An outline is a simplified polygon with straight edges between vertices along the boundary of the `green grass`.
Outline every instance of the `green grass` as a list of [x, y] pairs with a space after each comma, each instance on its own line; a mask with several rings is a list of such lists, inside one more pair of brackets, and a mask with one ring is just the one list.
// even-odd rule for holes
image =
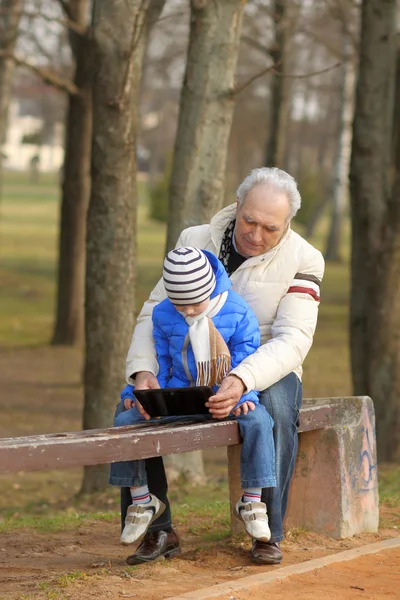
[[[57, 179], [55, 175], [42, 175], [39, 182], [31, 183], [27, 174], [21, 173], [5, 173], [3, 178], [2, 193], [0, 201], [0, 288], [2, 292], [0, 296], [0, 346], [9, 347], [46, 344], [51, 339], [55, 306], [58, 233], [60, 190], [57, 186]], [[136, 287], [137, 306], [140, 307], [161, 274], [161, 268], [165, 242], [165, 226], [147, 219], [147, 188], [145, 182], [138, 182], [139, 199], [138, 220], [138, 279]]]
[[188, 485], [183, 482], [178, 483], [178, 488], [173, 487], [169, 497], [174, 503], [174, 518], [176, 522], [186, 527], [189, 534], [200, 537], [206, 541], [218, 541], [230, 535], [230, 515], [228, 486], [227, 481], [216, 484], [208, 484], [199, 488]]
[[[74, 496], [67, 501], [52, 499], [51, 504], [47, 497], [38, 497], [33, 501], [26, 502], [25, 497], [21, 497], [11, 506], [1, 501], [0, 534], [19, 529], [25, 529], [45, 533], [53, 533], [63, 531], [71, 531], [90, 521], [119, 522], [119, 498], [116, 490], [111, 488], [106, 492], [89, 496]], [[193, 487], [182, 480], [170, 486], [170, 499], [174, 504], [174, 518], [177, 524], [185, 528], [191, 535], [198, 536], [207, 541], [216, 541], [229, 535], [229, 501], [228, 484], [226, 480], [222, 481], [217, 484], [210, 483], [200, 487]]]
[[[43, 533], [51, 533], [74, 530], [81, 525], [91, 521], [104, 521], [109, 522], [119, 519], [119, 513], [114, 511], [112, 512], [76, 512], [75, 510], [65, 511], [62, 513], [55, 513], [52, 507], [52, 514], [49, 516], [38, 516], [35, 514], [23, 514], [15, 513], [9, 516], [6, 510], [0, 521], [0, 533], [4, 533], [19, 529], [28, 529]], [[30, 507], [23, 509], [28, 512]]]
[[390, 507], [399, 509], [398, 516], [400, 527], [400, 464], [396, 465], [390, 464], [381, 464], [379, 467], [379, 482], [380, 500], [385, 503]]
[[65, 574], [58, 578], [57, 582], [60, 587], [66, 587], [72, 583], [73, 583], [79, 580], [83, 580], [87, 579], [89, 575], [87, 573], [80, 571], [76, 571], [74, 572], [70, 572]]

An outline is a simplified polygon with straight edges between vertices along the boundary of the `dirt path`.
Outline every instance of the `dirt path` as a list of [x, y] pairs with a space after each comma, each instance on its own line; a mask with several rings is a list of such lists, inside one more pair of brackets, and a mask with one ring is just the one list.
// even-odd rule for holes
[[313, 570], [308, 573], [293, 575], [282, 581], [274, 583], [252, 587], [250, 591], [243, 590], [238, 592], [233, 591], [209, 600], [267, 600], [326, 600], [330, 599], [347, 600], [356, 600], [360, 597], [364, 600], [375, 600], [400, 599], [399, 585], [400, 579], [400, 547], [363, 556], [348, 562], [341, 562]]
[[[125, 564], [126, 548], [120, 546], [117, 537], [118, 523], [88, 522], [71, 532], [48, 533], [43, 534], [20, 530], [0, 535], [0, 600], [56, 599], [73, 598], [77, 600], [88, 600], [94, 597], [115, 600], [129, 597], [150, 600], [158, 600], [254, 574], [279, 568], [255, 566], [250, 559], [250, 543], [247, 538], [232, 542], [229, 538], [220, 542], [197, 548], [198, 540], [181, 530], [183, 553], [181, 557], [138, 567], [129, 567]], [[383, 530], [379, 534], [358, 536], [350, 540], [334, 540], [315, 534], [303, 533], [294, 541], [283, 542], [284, 566], [309, 560], [397, 535], [394, 530]], [[237, 600], [264, 600], [261, 590], [259, 596], [234, 594]], [[325, 596], [309, 596], [313, 600], [319, 600]], [[397, 555], [397, 572], [400, 568], [400, 556]], [[364, 578], [357, 585], [364, 587]]]

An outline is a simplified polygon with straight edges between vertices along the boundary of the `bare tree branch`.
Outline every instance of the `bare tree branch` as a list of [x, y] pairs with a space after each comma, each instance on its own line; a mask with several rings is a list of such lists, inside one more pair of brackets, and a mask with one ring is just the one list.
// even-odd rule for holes
[[32, 11], [23, 11], [21, 15], [33, 19], [40, 18], [48, 22], [54, 22], [59, 24], [65, 27], [70, 29], [76, 33], [83, 36], [87, 33], [87, 29], [81, 26], [74, 20], [69, 18], [65, 19], [51, 16], [39, 11], [34, 12]]
[[326, 68], [317, 71], [298, 75], [296, 74], [283, 73], [275, 70], [275, 66], [272, 67], [271, 70], [274, 74], [281, 77], [290, 78], [295, 78], [299, 79], [311, 77], [325, 73], [335, 69], [339, 67], [343, 64], [342, 61], [340, 61]]
[[52, 51], [42, 43], [43, 37], [39, 38], [34, 28], [20, 27], [21, 35], [24, 35], [24, 40], [28, 41], [34, 45], [34, 54], [37, 55], [36, 49], [42, 58], [46, 59], [50, 63], [52, 63], [54, 59], [54, 53], [50, 52]]
[[265, 75], [266, 73], [271, 72], [275, 72], [273, 69], [277, 67], [279, 63], [275, 63], [277, 64], [273, 64], [266, 68], [261, 71], [250, 78], [245, 82], [241, 84], [236, 86], [232, 91], [231, 95], [234, 96], [240, 93], [246, 88], [250, 85], [256, 80]]
[[[147, 0], [142, 0], [134, 19], [132, 31], [132, 35], [130, 51], [124, 76], [121, 92], [115, 103], [118, 106], [123, 105], [128, 92], [129, 75], [133, 65], [134, 54], [145, 28], [145, 15], [140, 24], [140, 17], [143, 10], [147, 10], [148, 6], [145, 7]], [[129, 4], [127, 4], [127, 5], [129, 9]]]
[[299, 79], [311, 77], [325, 73], [337, 68], [341, 66], [343, 62], [338, 62], [326, 68], [318, 71], [302, 74], [296, 75], [298, 74], [283, 73], [276, 70], [280, 63], [276, 63], [264, 69], [250, 78], [250, 79], [234, 88], [231, 95], [234, 96], [242, 92], [246, 88], [259, 78], [270, 72], [278, 76], [288, 78], [295, 78]]
[[249, 45], [258, 50], [263, 54], [269, 56], [271, 55], [271, 49], [267, 47], [261, 43], [257, 40], [247, 35], [242, 35], [241, 40], [245, 42]]
[[67, 80], [61, 77], [56, 73], [45, 67], [38, 66], [21, 57], [0, 50], [0, 58], [12, 59], [18, 66], [22, 66], [28, 68], [39, 76], [44, 82], [49, 84], [62, 91], [75, 95], [79, 94], [79, 90], [72, 81]]

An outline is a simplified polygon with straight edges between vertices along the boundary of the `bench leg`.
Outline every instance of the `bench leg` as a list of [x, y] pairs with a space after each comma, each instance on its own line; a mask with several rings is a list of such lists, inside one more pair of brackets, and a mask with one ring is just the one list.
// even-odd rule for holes
[[231, 531], [232, 535], [245, 533], [244, 523], [234, 516], [234, 508], [242, 492], [240, 472], [240, 459], [242, 444], [227, 446], [228, 464], [228, 470], [229, 490], [230, 502], [231, 524]]
[[377, 531], [379, 520], [379, 508], [374, 411], [372, 401], [366, 397], [358, 399], [359, 405], [349, 403], [343, 410], [343, 425], [334, 427], [301, 433], [299, 439], [299, 448], [295, 472], [290, 493], [287, 517], [285, 523], [286, 527], [300, 527], [336, 538], [347, 538], [359, 533]]

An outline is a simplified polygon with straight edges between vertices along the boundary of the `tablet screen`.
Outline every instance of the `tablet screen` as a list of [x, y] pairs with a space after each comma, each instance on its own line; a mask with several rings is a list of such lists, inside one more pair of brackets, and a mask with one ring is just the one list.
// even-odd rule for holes
[[134, 395], [151, 417], [166, 416], [179, 416], [201, 414], [209, 414], [209, 411], [205, 404], [210, 396], [214, 395], [212, 388], [207, 386], [196, 386], [198, 387], [165, 388], [150, 390], [135, 390]]

